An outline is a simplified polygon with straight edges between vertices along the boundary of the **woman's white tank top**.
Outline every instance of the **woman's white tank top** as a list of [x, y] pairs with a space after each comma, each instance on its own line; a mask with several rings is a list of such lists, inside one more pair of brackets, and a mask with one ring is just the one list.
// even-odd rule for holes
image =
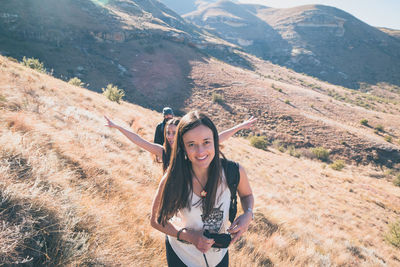
[[[179, 229], [184, 227], [196, 230], [208, 230], [212, 233], [227, 233], [227, 230], [230, 224], [229, 221], [230, 191], [227, 185], [224, 172], [223, 171], [222, 182], [217, 189], [216, 202], [213, 210], [209, 217], [204, 222], [202, 219], [202, 211], [201, 204], [199, 205], [201, 198], [192, 192], [191, 201], [191, 209], [186, 208], [179, 211], [177, 215], [172, 218], [170, 222]], [[189, 267], [206, 267], [206, 263], [202, 252], [200, 252], [193, 244], [186, 244], [177, 240], [175, 237], [168, 236], [168, 240], [172, 248], [179, 258]], [[209, 266], [216, 266], [223, 258], [227, 252], [227, 248], [222, 249], [216, 248], [211, 248], [205, 255]]]

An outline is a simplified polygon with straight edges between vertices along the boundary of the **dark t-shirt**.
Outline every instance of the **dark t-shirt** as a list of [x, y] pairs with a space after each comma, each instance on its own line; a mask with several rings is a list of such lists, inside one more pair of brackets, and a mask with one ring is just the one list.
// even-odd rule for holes
[[164, 144], [164, 130], [166, 122], [166, 120], [165, 120], [157, 125], [154, 137], [154, 143], [156, 143], [162, 145]]

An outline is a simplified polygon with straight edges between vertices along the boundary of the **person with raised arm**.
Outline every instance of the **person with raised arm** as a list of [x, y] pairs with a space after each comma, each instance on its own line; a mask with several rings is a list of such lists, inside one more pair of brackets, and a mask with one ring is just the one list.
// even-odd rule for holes
[[[144, 139], [137, 134], [122, 127], [114, 123], [106, 116], [104, 116], [107, 122], [106, 126], [108, 127], [117, 129], [129, 139], [130, 141], [144, 149], [158, 157], [158, 158], [162, 159], [163, 169], [164, 173], [167, 168], [169, 163], [171, 152], [171, 148], [173, 144], [175, 136], [176, 130], [179, 120], [175, 118], [168, 120], [164, 128], [164, 137], [167, 141], [162, 145], [155, 143], [150, 142]], [[220, 143], [226, 140], [232, 136], [240, 130], [244, 129], [248, 129], [253, 126], [257, 119], [253, 117], [229, 129], [222, 132], [219, 136]]]

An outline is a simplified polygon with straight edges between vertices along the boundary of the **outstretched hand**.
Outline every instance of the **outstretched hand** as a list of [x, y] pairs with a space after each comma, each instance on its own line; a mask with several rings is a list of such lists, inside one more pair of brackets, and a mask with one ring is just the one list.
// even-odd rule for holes
[[257, 120], [258, 119], [253, 116], [252, 116], [247, 120], [245, 121], [240, 124], [239, 125], [240, 129], [249, 129], [254, 126], [254, 125]]
[[115, 128], [118, 126], [112, 122], [108, 117], [104, 115], [105, 120], [106, 118], [107, 124], [105, 124], [106, 127]]
[[249, 213], [245, 213], [236, 218], [236, 219], [227, 230], [231, 235], [233, 237], [231, 241], [231, 244], [237, 241], [243, 233], [247, 231], [250, 224], [252, 220], [252, 215]]

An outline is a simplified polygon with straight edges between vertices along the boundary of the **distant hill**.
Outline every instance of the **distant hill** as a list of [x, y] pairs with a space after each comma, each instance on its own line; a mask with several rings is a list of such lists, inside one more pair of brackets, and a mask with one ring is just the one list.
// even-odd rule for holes
[[400, 85], [400, 41], [379, 29], [372, 27], [343, 11], [333, 7], [318, 5], [311, 5], [292, 8], [278, 9], [257, 5], [240, 4], [229, 1], [221, 1], [210, 4], [183, 16], [188, 20], [241, 47], [246, 51], [271, 62], [291, 68], [298, 72], [305, 73], [331, 83], [352, 88], [360, 88], [360, 83], [375, 84], [383, 82]]

